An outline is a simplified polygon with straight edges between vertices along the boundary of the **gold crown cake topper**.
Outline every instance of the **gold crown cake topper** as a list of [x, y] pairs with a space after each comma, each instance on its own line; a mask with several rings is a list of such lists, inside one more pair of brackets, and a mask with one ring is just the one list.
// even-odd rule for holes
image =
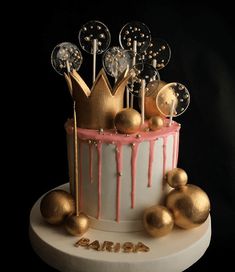
[[[171, 56], [171, 50], [167, 42], [161, 39], [153, 39], [148, 28], [145, 24], [136, 21], [128, 23], [123, 26], [119, 34], [119, 41], [121, 47], [115, 46], [108, 49], [111, 39], [110, 33], [106, 25], [98, 21], [90, 21], [83, 25], [79, 32], [79, 42], [82, 49], [93, 56], [92, 76], [93, 84], [91, 90], [77, 72], [81, 65], [83, 60], [82, 55], [78, 47], [74, 44], [67, 42], [60, 43], [53, 49], [51, 57], [52, 66], [59, 74], [64, 75], [68, 85], [69, 90], [76, 104], [77, 123], [78, 127], [90, 129], [110, 129], [114, 127], [114, 121], [116, 114], [123, 109], [124, 99], [124, 92], [126, 89], [126, 108], [133, 108], [133, 102], [136, 96], [140, 102], [141, 116], [142, 125], [145, 120], [145, 116], [150, 117], [157, 115], [164, 117], [170, 117], [170, 126], [173, 117], [180, 115], [187, 109], [190, 99], [189, 93], [186, 87], [179, 83], [172, 83], [166, 84], [160, 81], [159, 71], [168, 64]], [[96, 78], [96, 59], [97, 55], [102, 53], [103, 68]], [[115, 78], [115, 84], [112, 89], [106, 74]]]
[[69, 88], [71, 88], [73, 97], [76, 102], [77, 122], [79, 127], [83, 128], [96, 129], [102, 128], [105, 129], [113, 128], [114, 124], [113, 121], [116, 115], [123, 107], [123, 94], [125, 90], [126, 83], [132, 74], [128, 70], [124, 71], [115, 84], [113, 90], [112, 89], [104, 69], [101, 69], [91, 89], [87, 85], [76, 71], [74, 70], [68, 75], [65, 74], [65, 77], [68, 83]]

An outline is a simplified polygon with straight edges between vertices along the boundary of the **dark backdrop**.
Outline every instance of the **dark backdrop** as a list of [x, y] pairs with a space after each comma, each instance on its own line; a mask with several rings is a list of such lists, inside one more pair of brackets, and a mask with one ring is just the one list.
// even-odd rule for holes
[[[104, 5], [101, 1], [86, 1], [58, 1], [45, 4], [36, 3], [28, 4], [23, 13], [18, 14], [19, 18], [15, 26], [15, 34], [18, 40], [19, 47], [24, 57], [24, 66], [18, 65], [18, 72], [24, 74], [24, 79], [22, 83], [25, 103], [21, 106], [23, 117], [20, 123], [20, 134], [25, 141], [20, 154], [26, 155], [26, 161], [21, 169], [23, 176], [23, 200], [19, 206], [20, 210], [17, 214], [19, 221], [20, 237], [26, 251], [24, 257], [20, 258], [23, 267], [33, 271], [55, 271], [40, 260], [31, 249], [28, 238], [28, 222], [30, 209], [36, 200], [48, 190], [68, 181], [68, 173], [66, 155], [66, 143], [64, 127], [64, 123], [71, 114], [72, 104], [64, 79], [53, 70], [50, 63], [50, 55], [54, 46], [63, 41], [70, 41], [78, 45], [78, 32], [82, 24], [93, 19], [102, 21], [109, 27], [112, 37], [112, 45], [118, 45], [118, 34], [122, 26], [129, 21], [134, 20], [142, 21], [149, 26], [153, 36], [165, 38], [172, 48], [172, 59], [166, 68], [160, 72], [161, 78], [167, 82], [181, 82], [187, 86], [191, 94], [191, 103], [189, 109], [176, 120], [182, 124], [180, 141], [179, 166], [188, 172], [190, 182], [199, 186], [207, 192], [211, 200], [212, 232], [212, 238], [210, 246], [205, 255], [187, 271], [211, 271], [213, 266], [227, 268], [232, 262], [232, 255], [235, 239], [234, 223], [235, 163], [235, 114], [234, 101], [235, 97], [234, 60], [234, 31], [232, 25], [233, 18], [232, 9], [223, 2], [218, 5], [200, 4], [171, 4], [166, 1], [144, 1], [140, 4], [130, 1], [113, 1]], [[85, 78], [90, 79], [91, 75], [91, 56], [82, 51], [84, 59], [80, 72]]]

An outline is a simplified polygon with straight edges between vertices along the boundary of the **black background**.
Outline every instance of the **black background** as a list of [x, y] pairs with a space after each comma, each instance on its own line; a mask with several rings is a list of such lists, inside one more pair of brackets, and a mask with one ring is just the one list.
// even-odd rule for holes
[[[68, 175], [64, 123], [71, 114], [72, 104], [64, 79], [53, 70], [50, 63], [50, 54], [55, 45], [66, 40], [78, 44], [78, 31], [83, 24], [90, 20], [100, 20], [109, 27], [112, 37], [111, 45], [118, 45], [118, 34], [122, 26], [129, 21], [136, 20], [143, 22], [150, 28], [152, 36], [164, 38], [170, 44], [172, 51], [172, 59], [166, 68], [160, 72], [161, 78], [167, 82], [180, 82], [187, 86], [191, 94], [191, 103], [189, 109], [180, 117], [175, 119], [182, 124], [180, 143], [179, 166], [187, 171], [190, 182], [199, 186], [207, 192], [211, 200], [212, 232], [211, 244], [204, 256], [187, 271], [212, 271], [212, 267], [223, 267], [224, 271], [233, 263], [233, 251], [235, 239], [234, 223], [235, 185], [235, 114], [234, 37], [232, 8], [223, 2], [219, 5], [205, 4], [170, 3], [166, 1], [143, 1], [140, 5], [133, 1], [115, 1], [104, 4], [100, 1], [52, 1], [46, 4], [32, 3], [25, 6], [14, 7], [17, 17], [14, 28], [14, 39], [18, 41], [16, 48], [22, 53], [17, 60], [17, 65], [23, 59], [23, 64], [16, 66], [21, 81], [16, 83], [23, 87], [20, 95], [23, 99], [19, 111], [22, 115], [17, 123], [19, 137], [24, 141], [18, 153], [19, 157], [27, 157], [20, 170], [23, 177], [19, 187], [23, 188], [20, 197], [21, 201], [17, 208], [17, 215], [20, 237], [25, 253], [20, 262], [25, 271], [55, 271], [40, 260], [30, 247], [28, 236], [29, 212], [35, 201], [48, 190], [68, 181]], [[82, 51], [84, 61], [79, 73], [89, 81], [91, 77], [91, 56]], [[13, 87], [17, 85], [12, 78]]]

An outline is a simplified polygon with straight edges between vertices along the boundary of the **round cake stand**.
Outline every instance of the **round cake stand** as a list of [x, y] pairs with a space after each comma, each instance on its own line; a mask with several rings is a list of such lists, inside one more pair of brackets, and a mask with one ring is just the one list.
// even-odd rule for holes
[[[101, 243], [105, 241], [120, 242], [121, 244], [125, 242], [131, 242], [135, 244], [142, 242], [150, 248], [150, 252], [129, 253], [119, 252], [117, 253], [105, 251], [96, 251], [93, 249], [86, 249], [82, 247], [75, 247], [74, 244], [79, 238], [67, 234], [62, 226], [58, 227], [51, 226], [46, 223], [41, 216], [40, 211], [40, 198], [32, 208], [30, 216], [30, 238], [32, 246], [35, 251], [46, 263], [60, 271], [79, 272], [118, 272], [122, 271], [129, 272], [175, 272], [185, 270], [198, 260], [205, 252], [209, 245], [211, 236], [211, 222], [210, 217], [200, 226], [194, 229], [188, 230], [184, 230], [176, 228], [167, 236], [160, 238], [154, 238], [150, 237], [144, 232], [121, 233], [119, 232], [108, 232], [91, 229], [82, 237], [88, 238], [92, 241], [97, 240]], [[65, 184], [55, 189], [68, 190], [68, 184]]]

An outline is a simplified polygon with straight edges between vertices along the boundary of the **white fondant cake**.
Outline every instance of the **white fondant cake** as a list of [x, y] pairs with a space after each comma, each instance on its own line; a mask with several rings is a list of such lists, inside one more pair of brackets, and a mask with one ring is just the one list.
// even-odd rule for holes
[[[156, 131], [145, 131], [142, 129], [137, 133], [131, 135], [119, 134], [113, 130], [106, 130], [101, 132], [96, 130], [78, 128], [79, 154], [79, 208], [89, 216], [92, 228], [108, 231], [120, 231], [124, 232], [142, 230], [142, 219], [144, 210], [152, 205], [161, 204], [165, 195], [170, 189], [163, 179], [166, 172], [176, 167], [178, 156], [179, 132], [180, 125], [174, 122], [170, 127], [165, 123], [164, 127]], [[73, 124], [69, 120], [66, 125], [68, 148], [68, 155], [71, 190], [74, 193], [74, 169]]]

